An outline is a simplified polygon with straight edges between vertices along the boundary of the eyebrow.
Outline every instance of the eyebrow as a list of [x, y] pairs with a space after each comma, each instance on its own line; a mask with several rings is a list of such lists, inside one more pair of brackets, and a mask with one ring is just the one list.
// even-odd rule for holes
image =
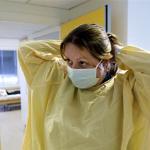
[[[77, 57], [76, 60], [79, 60], [81, 59], [88, 60], [84, 57]], [[70, 59], [70, 58], [64, 55], [64, 59], [67, 60], [65, 59]]]
[[76, 59], [78, 62], [83, 61], [87, 63], [89, 62], [86, 58], [78, 57], [80, 58], [76, 58]]

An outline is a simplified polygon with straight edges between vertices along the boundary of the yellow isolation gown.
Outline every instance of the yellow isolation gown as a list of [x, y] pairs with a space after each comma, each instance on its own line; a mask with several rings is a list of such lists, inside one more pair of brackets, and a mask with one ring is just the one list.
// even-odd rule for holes
[[116, 76], [102, 84], [96, 87], [93, 87], [85, 90], [74, 87], [64, 70], [65, 64], [59, 54], [59, 49], [60, 41], [48, 40], [50, 41], [32, 41], [21, 44], [18, 52], [20, 64], [25, 75], [29, 88], [29, 106], [28, 119], [24, 137], [23, 150], [150, 150], [150, 52], [141, 49], [133, 46], [124, 47], [117, 55], [117, 61], [120, 68], [127, 71], [122, 72], [118, 72]]

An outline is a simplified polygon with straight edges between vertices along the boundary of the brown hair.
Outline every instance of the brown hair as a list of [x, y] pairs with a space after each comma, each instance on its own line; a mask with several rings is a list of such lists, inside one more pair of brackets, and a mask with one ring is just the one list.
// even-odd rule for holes
[[[117, 38], [114, 34], [110, 33], [106, 33], [102, 27], [96, 24], [82, 24], [70, 32], [65, 38], [62, 42], [60, 46], [60, 51], [62, 58], [64, 58], [64, 54], [65, 46], [69, 43], [71, 43], [77, 46], [82, 49], [82, 48], [86, 48], [94, 57], [100, 60], [101, 59], [108, 59], [114, 63], [115, 63], [115, 45], [121, 45], [121, 44], [117, 39]], [[113, 72], [116, 72], [116, 66], [114, 69], [114, 67], [112, 68]]]

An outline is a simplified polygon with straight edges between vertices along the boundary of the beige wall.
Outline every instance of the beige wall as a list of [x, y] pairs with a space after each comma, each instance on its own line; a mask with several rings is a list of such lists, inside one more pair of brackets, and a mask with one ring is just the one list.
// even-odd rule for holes
[[125, 44], [127, 43], [127, 38], [128, 24], [127, 20], [128, 8], [128, 4], [127, 0], [110, 0], [110, 2], [112, 9], [112, 17], [111, 15], [112, 21], [112, 32], [116, 34], [121, 41], [122, 42]]

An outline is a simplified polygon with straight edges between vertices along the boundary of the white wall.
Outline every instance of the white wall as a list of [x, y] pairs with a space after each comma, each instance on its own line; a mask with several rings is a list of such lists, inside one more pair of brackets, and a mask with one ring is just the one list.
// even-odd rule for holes
[[149, 39], [150, 33], [150, 1], [148, 0], [128, 0], [128, 35], [127, 33], [128, 41], [127, 39], [128, 44], [132, 44], [137, 45], [145, 49], [150, 50], [150, 37]]
[[18, 70], [19, 80], [21, 95], [21, 109], [22, 121], [25, 126], [27, 119], [28, 105], [28, 94], [27, 83], [26, 83], [24, 75], [21, 69], [20, 65], [18, 65]]
[[108, 2], [111, 6], [112, 7], [111, 14], [111, 24], [112, 28], [111, 29], [112, 33], [116, 34], [118, 38], [122, 43], [126, 44], [127, 42], [127, 17], [128, 11], [127, 13], [128, 9], [128, 0], [109, 0]]
[[0, 49], [3, 50], [16, 50], [17, 49], [19, 44], [19, 40], [15, 39], [0, 39]]
[[111, 29], [112, 33], [116, 34], [122, 43], [126, 44], [130, 44], [138, 46], [148, 50], [150, 50], [149, 38], [150, 32], [150, 8], [150, 0], [102, 0], [104, 1], [100, 1], [100, 5], [109, 4], [111, 5]]
[[58, 40], [60, 36], [60, 32], [52, 32], [54, 33], [50, 33], [37, 37], [33, 39], [37, 40], [50, 40], [48, 39]]
[[33, 40], [31, 39], [35, 40], [33, 39], [37, 40], [52, 39], [59, 39], [60, 31], [60, 26], [56, 26], [52, 28], [50, 27], [48, 27], [48, 28], [35, 33], [33, 33], [27, 37], [29, 40]]

